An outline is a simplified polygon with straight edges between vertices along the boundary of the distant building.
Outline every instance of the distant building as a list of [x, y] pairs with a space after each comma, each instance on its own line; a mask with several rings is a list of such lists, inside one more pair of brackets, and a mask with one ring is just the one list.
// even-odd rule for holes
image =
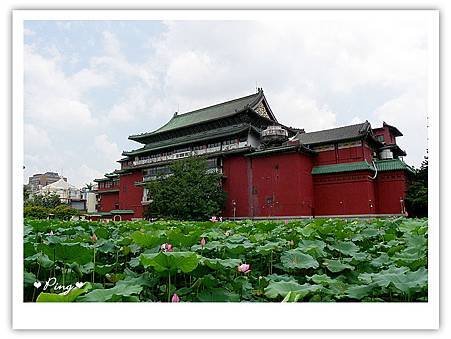
[[81, 190], [70, 184], [62, 178], [57, 181], [43, 187], [38, 191], [38, 194], [43, 194], [50, 193], [57, 194], [60, 198], [61, 202], [67, 204], [73, 208], [80, 210], [86, 210], [86, 200], [83, 198]]
[[43, 174], [35, 174], [29, 178], [28, 186], [32, 194], [36, 193], [43, 187], [56, 182], [62, 179], [67, 182], [67, 178], [60, 176], [58, 173], [54, 172], [47, 172]]
[[176, 113], [165, 125], [152, 132], [129, 136], [129, 139], [142, 144], [138, 149], [122, 152], [123, 158], [119, 160], [121, 168], [93, 181], [98, 183], [97, 194], [99, 217], [126, 220], [143, 217], [145, 210], [152, 209], [152, 192], [148, 192], [147, 183], [161, 175], [171, 174], [169, 164], [178, 159], [201, 155], [207, 158], [209, 170], [222, 173], [222, 186], [228, 194], [222, 216], [245, 218], [382, 215], [406, 215], [404, 202], [409, 180], [413, 170], [401, 158], [407, 154], [396, 144], [396, 138], [403, 134], [395, 127], [383, 122], [383, 127], [373, 128], [368, 121], [362, 123], [306, 133], [303, 129], [288, 127], [278, 122], [260, 88], [257, 93], [183, 114]]

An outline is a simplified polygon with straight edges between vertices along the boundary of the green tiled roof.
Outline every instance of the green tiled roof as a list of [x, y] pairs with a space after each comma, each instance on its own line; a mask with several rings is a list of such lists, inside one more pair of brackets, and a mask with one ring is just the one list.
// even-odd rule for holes
[[303, 133], [299, 133], [294, 137], [302, 143], [308, 145], [318, 144], [344, 140], [357, 139], [362, 137], [368, 133], [370, 129], [370, 125], [368, 121], [358, 124], [346, 126], [325, 130], [315, 132]]
[[276, 147], [272, 147], [265, 149], [257, 151], [244, 155], [248, 157], [252, 157], [264, 155], [276, 153], [280, 153], [294, 151], [301, 151], [314, 154], [316, 153], [308, 148], [298, 144], [293, 144], [295, 145], [285, 145]]
[[338, 164], [326, 165], [313, 167], [312, 172], [313, 175], [322, 174], [336, 173], [343, 172], [357, 171], [368, 170], [374, 171], [374, 167], [372, 165], [365, 161], [361, 162], [343, 163]]
[[[373, 165], [365, 161], [361, 162], [345, 163], [338, 164], [326, 165], [321, 166], [317, 166], [312, 169], [312, 175], [321, 174], [325, 174], [356, 171], [368, 170], [375, 171], [375, 169]], [[399, 159], [391, 159], [389, 160], [376, 160], [375, 163], [378, 171], [382, 172], [384, 171], [405, 170], [413, 172], [413, 169], [401, 160]]]
[[132, 210], [124, 210], [119, 209], [115, 210], [111, 210], [110, 213], [113, 214], [132, 214], [135, 212]]
[[175, 114], [170, 121], [158, 129], [152, 132], [129, 136], [129, 139], [134, 140], [138, 140], [146, 137], [155, 134], [172, 130], [197, 124], [204, 122], [221, 118], [236, 114], [237, 112], [245, 110], [246, 108], [253, 107], [259, 102], [263, 95], [263, 91], [258, 91], [257, 93], [236, 99], [218, 104], [182, 114]]
[[384, 171], [401, 170], [405, 170], [413, 172], [413, 168], [406, 164], [406, 163], [399, 159], [392, 159], [388, 160], [379, 160], [375, 161], [378, 171]]
[[203, 132], [192, 134], [185, 136], [174, 138], [151, 143], [141, 148], [128, 152], [124, 151], [122, 155], [126, 155], [130, 156], [145, 153], [150, 151], [154, 151], [162, 149], [169, 147], [174, 147], [183, 145], [188, 143], [192, 143], [206, 140], [214, 138], [218, 138], [236, 134], [242, 132], [252, 127], [248, 124], [242, 123], [205, 131]]

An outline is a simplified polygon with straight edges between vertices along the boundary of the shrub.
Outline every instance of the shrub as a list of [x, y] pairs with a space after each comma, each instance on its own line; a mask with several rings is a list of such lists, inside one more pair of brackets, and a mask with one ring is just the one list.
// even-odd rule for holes
[[80, 214], [78, 210], [70, 207], [66, 205], [59, 205], [52, 210], [53, 215], [54, 213], [55, 218], [62, 220], [69, 220], [72, 216], [76, 216]]
[[27, 206], [25, 207], [24, 208], [24, 216], [25, 218], [42, 219], [46, 219], [51, 211], [47, 208], [42, 206]]

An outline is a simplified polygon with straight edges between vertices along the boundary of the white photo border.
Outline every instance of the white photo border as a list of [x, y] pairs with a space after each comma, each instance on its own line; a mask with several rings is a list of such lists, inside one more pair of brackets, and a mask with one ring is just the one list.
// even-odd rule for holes
[[24, 38], [23, 25], [25, 20], [254, 20], [258, 19], [279, 20], [312, 18], [313, 14], [325, 18], [340, 15], [357, 15], [364, 12], [387, 16], [399, 14], [400, 10], [199, 10], [14, 10], [13, 15], [12, 52], [13, 72], [12, 80], [13, 128], [13, 150], [12, 155], [13, 195], [12, 254], [13, 266], [12, 287], [13, 329], [231, 329], [437, 329], [439, 325], [439, 64], [439, 12], [435, 10], [402, 10], [407, 15], [427, 17], [430, 24], [429, 42], [433, 45], [429, 50], [428, 105], [429, 128], [428, 132], [429, 168], [428, 299], [427, 303], [179, 303], [37, 303], [23, 303], [23, 198], [22, 194], [24, 154], [23, 149], [24, 59]]

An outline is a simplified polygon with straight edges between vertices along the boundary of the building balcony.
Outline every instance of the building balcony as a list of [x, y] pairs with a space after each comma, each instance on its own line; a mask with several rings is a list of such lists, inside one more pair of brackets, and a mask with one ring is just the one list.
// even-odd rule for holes
[[211, 154], [221, 152], [226, 152], [243, 148], [247, 147], [248, 145], [246, 141], [242, 142], [233, 143], [235, 144], [222, 145], [195, 150], [175, 153], [168, 155], [156, 157], [142, 159], [136, 160], [131, 163], [129, 167], [135, 167], [143, 165], [170, 161], [188, 157], [192, 156], [201, 155]]

